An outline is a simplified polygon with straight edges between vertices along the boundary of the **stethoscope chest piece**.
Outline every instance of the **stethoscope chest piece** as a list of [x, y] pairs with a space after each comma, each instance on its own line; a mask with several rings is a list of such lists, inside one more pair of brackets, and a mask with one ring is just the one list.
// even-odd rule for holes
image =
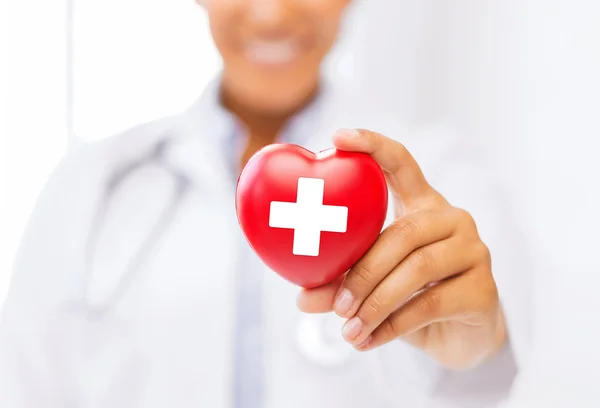
[[343, 340], [341, 333], [341, 327], [343, 322], [338, 316], [331, 314], [308, 315], [301, 317], [296, 327], [296, 340], [298, 348], [302, 356], [317, 366], [333, 368], [343, 366], [351, 359], [353, 352], [353, 347]]

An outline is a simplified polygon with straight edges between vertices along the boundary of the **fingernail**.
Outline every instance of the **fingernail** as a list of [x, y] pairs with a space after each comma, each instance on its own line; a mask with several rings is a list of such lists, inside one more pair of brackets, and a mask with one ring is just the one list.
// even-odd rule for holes
[[347, 341], [351, 341], [357, 338], [361, 331], [362, 327], [362, 322], [359, 317], [355, 317], [346, 322], [342, 329], [342, 335]]
[[338, 134], [343, 135], [347, 137], [354, 138], [356, 138], [360, 136], [360, 133], [355, 129], [354, 129], [343, 128], [338, 131]]
[[355, 347], [358, 349], [362, 349], [368, 346], [372, 339], [372, 335], [369, 335], [365, 340]]
[[341, 317], [345, 317], [350, 311], [352, 307], [353, 303], [353, 297], [350, 291], [345, 288], [337, 295], [334, 304], [334, 309], [335, 313]]

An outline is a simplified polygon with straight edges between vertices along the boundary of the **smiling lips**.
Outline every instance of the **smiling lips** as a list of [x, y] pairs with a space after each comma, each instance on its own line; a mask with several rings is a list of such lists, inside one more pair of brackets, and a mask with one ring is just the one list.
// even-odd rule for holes
[[281, 65], [290, 63], [300, 56], [301, 52], [300, 44], [296, 41], [288, 39], [287, 40], [269, 41], [253, 41], [245, 45], [245, 55], [252, 62], [265, 65]]

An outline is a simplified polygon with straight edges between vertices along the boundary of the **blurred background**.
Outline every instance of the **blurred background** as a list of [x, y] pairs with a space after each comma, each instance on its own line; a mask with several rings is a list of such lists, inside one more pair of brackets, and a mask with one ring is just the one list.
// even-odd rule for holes
[[[344, 35], [328, 68], [359, 83], [368, 98], [395, 108], [408, 122], [421, 123], [442, 120], [454, 123], [473, 143], [479, 143], [487, 150], [498, 173], [510, 184], [509, 194], [520, 208], [521, 224], [536, 256], [538, 309], [536, 330], [550, 348], [539, 348], [539, 362], [562, 362], [548, 373], [581, 371], [582, 365], [600, 361], [597, 353], [591, 355], [584, 350], [594, 350], [599, 328], [583, 311], [599, 310], [597, 291], [600, 269], [597, 257], [600, 166], [597, 159], [600, 109], [599, 3], [591, 1], [491, 0], [436, 1], [430, 0], [381, 0], [357, 2], [347, 23], [353, 29]], [[37, 195], [49, 173], [69, 144], [78, 138], [90, 140], [106, 137], [129, 127], [186, 108], [220, 68], [203, 12], [192, 0], [69, 0], [5, 3], [6, 56], [0, 64], [5, 82], [3, 118], [0, 206], [0, 304], [5, 295], [19, 239]], [[560, 300], [569, 293], [577, 293], [577, 306]], [[580, 336], [573, 348], [574, 335], [591, 326], [593, 335]], [[503, 160], [509, 151], [513, 160]], [[563, 381], [575, 378], [565, 374]]]

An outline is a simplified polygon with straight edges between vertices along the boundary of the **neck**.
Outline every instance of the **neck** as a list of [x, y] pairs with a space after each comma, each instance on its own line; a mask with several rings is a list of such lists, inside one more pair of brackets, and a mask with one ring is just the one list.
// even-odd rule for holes
[[258, 145], [267, 145], [275, 142], [279, 133], [283, 127], [291, 118], [310, 104], [317, 94], [319, 87], [319, 83], [315, 82], [314, 86], [309, 90], [303, 98], [299, 98], [299, 102], [289, 109], [277, 111], [270, 111], [258, 109], [250, 104], [244, 102], [244, 98], [239, 97], [236, 93], [225, 84], [222, 89], [221, 99], [224, 107], [239, 119], [247, 128], [251, 142]]

